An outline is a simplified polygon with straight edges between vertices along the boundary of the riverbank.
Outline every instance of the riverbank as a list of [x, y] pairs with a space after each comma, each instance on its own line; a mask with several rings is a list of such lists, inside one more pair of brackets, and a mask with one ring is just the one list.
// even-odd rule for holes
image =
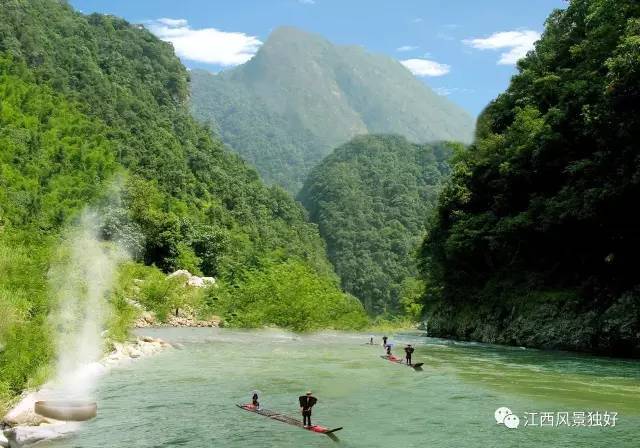
[[640, 312], [640, 305], [630, 297], [624, 297], [606, 310], [596, 311], [596, 304], [582, 305], [577, 301], [551, 295], [545, 298], [537, 298], [531, 295], [532, 299], [524, 302], [508, 297], [500, 301], [496, 300], [490, 301], [478, 299], [477, 303], [458, 303], [454, 306], [438, 302], [428, 307], [425, 313], [427, 334], [433, 337], [551, 350], [560, 350], [626, 358], [640, 358], [640, 330], [636, 318]]
[[[40, 416], [34, 412], [35, 401], [45, 399], [55, 393], [56, 384], [50, 382], [34, 391], [24, 391], [17, 402], [3, 418], [1, 424], [0, 447], [11, 448], [19, 448], [32, 445], [42, 441], [66, 437], [78, 430], [81, 425], [75, 422], [65, 422], [53, 420]], [[106, 374], [111, 370], [125, 365], [141, 358], [152, 356], [173, 347], [173, 345], [161, 339], [148, 336], [139, 336], [135, 340], [124, 342], [113, 342], [113, 349], [99, 361], [84, 367], [82, 374], [93, 378], [97, 378]]]

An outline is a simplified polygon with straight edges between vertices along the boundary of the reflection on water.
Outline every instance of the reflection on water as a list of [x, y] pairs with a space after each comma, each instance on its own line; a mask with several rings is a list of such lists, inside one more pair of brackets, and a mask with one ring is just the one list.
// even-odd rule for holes
[[[404, 342], [415, 344], [414, 362], [426, 362], [422, 373], [380, 360], [381, 347], [364, 345], [369, 335], [330, 333], [301, 336], [279, 331], [246, 332], [214, 329], [156, 329], [143, 332], [185, 345], [183, 350], [173, 350], [116, 371], [105, 378], [99, 388], [99, 417], [85, 426], [83, 432], [72, 439], [47, 445], [51, 447], [246, 447], [335, 447], [331, 439], [239, 410], [234, 403], [249, 401], [252, 389], [261, 390], [261, 406], [297, 416], [297, 396], [311, 388], [319, 399], [313, 421], [328, 427], [345, 426], [338, 434], [341, 446], [350, 447], [588, 447], [637, 447], [640, 434], [640, 362], [571, 354], [447, 341], [408, 333], [392, 337], [399, 353]], [[494, 422], [494, 411], [500, 406], [507, 406], [517, 415], [535, 412], [618, 412], [616, 427], [522, 427], [510, 430]]]

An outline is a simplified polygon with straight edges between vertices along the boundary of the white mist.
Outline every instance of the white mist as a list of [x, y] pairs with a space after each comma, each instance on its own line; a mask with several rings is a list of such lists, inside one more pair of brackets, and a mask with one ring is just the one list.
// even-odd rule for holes
[[68, 233], [61, 247], [61, 254], [50, 268], [49, 277], [50, 288], [55, 297], [55, 307], [51, 315], [56, 341], [57, 362], [55, 379], [53, 383], [55, 397], [65, 399], [85, 399], [91, 396], [97, 377], [96, 369], [100, 366], [95, 362], [101, 358], [104, 347], [103, 334], [109, 313], [108, 296], [113, 286], [118, 265], [127, 258], [126, 252], [114, 243], [100, 241], [97, 215], [93, 212], [87, 211], [81, 217], [78, 226]]

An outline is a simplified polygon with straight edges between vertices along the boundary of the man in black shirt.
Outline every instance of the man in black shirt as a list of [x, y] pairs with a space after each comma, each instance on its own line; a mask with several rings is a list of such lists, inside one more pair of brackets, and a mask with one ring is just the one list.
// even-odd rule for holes
[[407, 365], [411, 365], [412, 363], [412, 354], [414, 350], [414, 348], [410, 345], [412, 344], [408, 344], [404, 349], [406, 354], [406, 361]]
[[317, 403], [317, 399], [312, 396], [312, 392], [308, 391], [305, 395], [299, 397], [299, 402], [301, 411], [303, 418], [303, 426], [308, 427], [312, 426], [311, 423], [311, 419], [312, 407]]

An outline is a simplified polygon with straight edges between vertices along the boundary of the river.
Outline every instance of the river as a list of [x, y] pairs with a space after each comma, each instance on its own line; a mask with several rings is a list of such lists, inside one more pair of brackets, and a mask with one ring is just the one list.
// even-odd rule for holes
[[[105, 448], [110, 447], [336, 447], [520, 447], [640, 447], [640, 362], [473, 343], [461, 343], [410, 334], [391, 335], [397, 349], [406, 342], [415, 344], [414, 362], [426, 362], [422, 372], [380, 359], [381, 347], [363, 345], [369, 336], [345, 333], [325, 333], [301, 336], [274, 330], [249, 332], [223, 329], [145, 329], [143, 333], [183, 344], [183, 350], [171, 350], [116, 370], [102, 379], [97, 391], [99, 415], [70, 440], [48, 443], [47, 447]], [[297, 397], [311, 388], [319, 400], [313, 415], [314, 423], [345, 428], [337, 433], [339, 445], [326, 437], [238, 409], [234, 404], [249, 401], [253, 389], [260, 390], [262, 407], [297, 416]], [[521, 420], [518, 428], [510, 429], [496, 423], [493, 412], [505, 405]]]

